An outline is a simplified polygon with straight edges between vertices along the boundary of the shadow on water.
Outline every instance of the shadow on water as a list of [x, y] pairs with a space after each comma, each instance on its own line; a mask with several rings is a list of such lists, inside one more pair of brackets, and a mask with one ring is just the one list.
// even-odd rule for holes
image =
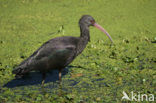
[[[27, 75], [22, 78], [20, 78], [14, 79], [10, 81], [6, 84], [2, 87], [4, 87], [13, 88], [18, 86], [22, 86], [33, 85], [41, 84], [42, 80], [42, 74], [39, 72], [34, 72], [36, 71], [32, 72], [31, 72]], [[54, 82], [58, 81], [59, 79], [58, 74], [59, 76], [59, 74], [58, 70], [53, 70], [47, 73], [45, 83]], [[65, 68], [62, 72], [62, 77], [68, 73], [68, 69], [70, 68]]]
[[[27, 96], [28, 93], [39, 93], [44, 95], [48, 93], [54, 94], [60, 96], [58, 97], [64, 96], [69, 93], [71, 93], [74, 91], [72, 90], [77, 90], [78, 92], [82, 92], [85, 90], [81, 88], [85, 88], [86, 90], [87, 91], [95, 88], [95, 85], [101, 88], [102, 87], [111, 87], [111, 84], [106, 83], [104, 78], [93, 78], [86, 76], [85, 75], [77, 78], [71, 79], [65, 79], [59, 84], [58, 80], [59, 82], [58, 74], [59, 74], [58, 70], [53, 70], [48, 73], [47, 74], [46, 78], [45, 83], [47, 83], [42, 89], [41, 85], [42, 77], [41, 73], [37, 72], [32, 72], [27, 76], [24, 77], [26, 78], [15, 79], [11, 81], [4, 85], [4, 87], [11, 88], [11, 90], [13, 90], [16, 95], [20, 95]], [[71, 66], [69, 66], [63, 70], [62, 75], [63, 76], [70, 72], [70, 69], [74, 69], [76, 70], [77, 68], [86, 69], [88, 69], [84, 67], [78, 66], [69, 65]], [[91, 81], [89, 82], [85, 81], [81, 81], [83, 77], [84, 78], [87, 78], [85, 77], [90, 78]], [[2, 93], [6, 90], [2, 90], [0, 93]], [[32, 86], [30, 87], [26, 88], [28, 87], [26, 86]], [[79, 84], [80, 82], [80, 86]]]
[[[41, 84], [42, 80], [42, 74], [39, 72], [34, 72], [36, 71], [32, 72], [31, 72], [27, 75], [22, 78], [14, 79], [5, 84], [3, 87], [12, 88], [21, 86], [34, 85]], [[58, 70], [53, 70], [47, 73], [45, 83], [54, 82], [59, 81], [59, 77], [58, 76], [59, 74]], [[80, 66], [75, 66], [71, 65], [67, 67], [62, 71], [62, 77], [68, 73], [70, 68], [85, 68]]]

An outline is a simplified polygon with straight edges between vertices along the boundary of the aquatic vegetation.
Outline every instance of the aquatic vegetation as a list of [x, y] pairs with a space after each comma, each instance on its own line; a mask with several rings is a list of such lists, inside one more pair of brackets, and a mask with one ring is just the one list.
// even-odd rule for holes
[[[84, 103], [97, 102], [109, 102], [121, 103], [122, 93], [124, 91], [130, 94], [133, 90], [135, 93], [140, 92], [140, 94], [155, 94], [156, 76], [156, 59], [155, 54], [156, 48], [155, 43], [156, 39], [155, 32], [156, 34], [155, 16], [156, 15], [155, 8], [156, 0], [132, 0], [128, 1], [122, 0], [114, 1], [116, 0], [63, 0], [65, 1], [57, 0], [22, 0], [20, 1], [16, 0], [12, 1], [6, 0], [0, 0], [0, 74], [0, 100], [2, 103], [17, 102], [27, 103], [28, 102], [34, 103], [39, 102], [50, 102], [54, 103], [63, 102]], [[40, 84], [41, 76], [39, 73], [32, 73], [26, 78], [19, 80], [14, 80], [14, 76], [12, 73], [12, 69], [29, 56], [35, 50], [42, 45], [42, 43], [54, 37], [61, 36], [78, 36], [79, 34], [78, 19], [84, 14], [91, 14], [96, 20], [100, 24], [111, 34], [115, 45], [112, 45], [107, 37], [101, 32], [96, 29], [91, 28], [90, 32], [91, 36], [91, 41], [82, 54], [74, 60], [70, 66], [65, 69], [62, 81], [62, 90], [59, 89], [58, 78], [56, 75], [52, 76], [49, 74], [45, 84], [45, 91], [42, 90]], [[9, 81], [13, 88], [6, 85]], [[58, 71], [52, 71], [52, 74], [56, 74]], [[36, 74], [36, 78], [32, 76]], [[11, 84], [16, 82], [17, 84]]]

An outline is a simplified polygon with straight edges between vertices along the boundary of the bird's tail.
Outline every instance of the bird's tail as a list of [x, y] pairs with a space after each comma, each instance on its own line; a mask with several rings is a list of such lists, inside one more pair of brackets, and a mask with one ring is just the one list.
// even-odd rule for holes
[[24, 76], [25, 74], [29, 72], [29, 69], [24, 66], [19, 66], [17, 67], [12, 71], [13, 75], [14, 73], [16, 78], [20, 78]]

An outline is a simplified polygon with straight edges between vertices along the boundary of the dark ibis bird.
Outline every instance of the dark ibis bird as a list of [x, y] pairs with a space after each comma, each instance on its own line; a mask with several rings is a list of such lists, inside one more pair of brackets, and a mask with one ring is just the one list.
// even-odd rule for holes
[[87, 44], [90, 40], [89, 28], [90, 26], [94, 26], [105, 33], [109, 38], [112, 42], [112, 40], [109, 34], [99, 25], [95, 22], [94, 18], [88, 15], [84, 15], [80, 18], [79, 22], [80, 30], [80, 37], [65, 36], [61, 37], [57, 37], [50, 40], [46, 42], [29, 57], [25, 60], [18, 66], [13, 70], [13, 73], [16, 74], [16, 77], [21, 77], [31, 71], [36, 70], [40, 71], [42, 74], [42, 85], [43, 85], [45, 80], [46, 74], [49, 71], [55, 69], [59, 70], [59, 81], [61, 81], [61, 74], [62, 70], [74, 60], [78, 55], [82, 53]]

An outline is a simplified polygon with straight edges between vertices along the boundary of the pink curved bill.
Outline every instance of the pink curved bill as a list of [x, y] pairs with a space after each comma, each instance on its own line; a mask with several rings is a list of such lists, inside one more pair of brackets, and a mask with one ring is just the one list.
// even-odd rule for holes
[[97, 28], [103, 32], [108, 36], [112, 43], [113, 43], [113, 41], [110, 35], [109, 34], [103, 27], [96, 23], [92, 24]]

